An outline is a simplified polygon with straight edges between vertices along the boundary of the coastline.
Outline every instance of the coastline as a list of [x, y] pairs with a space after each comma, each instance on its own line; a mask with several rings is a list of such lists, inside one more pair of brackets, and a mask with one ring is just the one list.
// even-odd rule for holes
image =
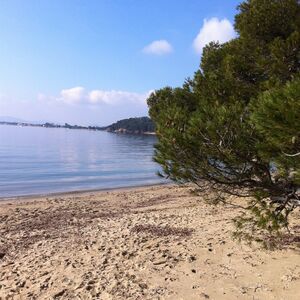
[[41, 193], [24, 195], [14, 196], [0, 196], [0, 205], [3, 203], [18, 201], [20, 202], [28, 200], [37, 199], [42, 199], [50, 197], [60, 197], [75, 196], [79, 195], [83, 196], [87, 194], [94, 193], [102, 192], [117, 191], [125, 191], [136, 190], [151, 187], [169, 185], [174, 185], [174, 183], [168, 182], [165, 183], [154, 183], [137, 185], [117, 187], [106, 188], [90, 189], [57, 192]]
[[204, 200], [205, 196], [194, 196], [188, 186], [177, 186], [169, 184], [143, 187], [84, 192], [36, 197], [0, 202], [0, 298], [33, 299], [92, 299], [187, 299], [297, 299], [300, 291], [300, 249], [286, 243], [281, 250], [269, 251], [233, 241], [231, 236], [233, 228], [231, 219], [239, 210], [224, 206], [209, 206]]
[[40, 124], [30, 123], [26, 123], [10, 122], [0, 121], [0, 125], [7, 126], [28, 127], [36, 127], [49, 129], [54, 128], [61, 129], [80, 130], [99, 131], [111, 133], [127, 134], [132, 135], [151, 135], [155, 136], [157, 132], [147, 131], [131, 131], [124, 128], [120, 128], [115, 130], [111, 130], [110, 131], [109, 126], [100, 127], [90, 126], [67, 125], [69, 126], [64, 125], [60, 125], [51, 123]]

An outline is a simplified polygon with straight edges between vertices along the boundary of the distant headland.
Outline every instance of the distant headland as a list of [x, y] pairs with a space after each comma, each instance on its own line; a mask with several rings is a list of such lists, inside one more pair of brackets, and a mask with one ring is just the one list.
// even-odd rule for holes
[[107, 126], [91, 126], [71, 125], [67, 123], [63, 125], [48, 122], [41, 124], [31, 122], [15, 121], [7, 120], [9, 121], [0, 121], [0, 125], [5, 125], [20, 126], [24, 127], [28, 126], [33, 127], [56, 128], [61, 128], [83, 130], [105, 131], [114, 133], [131, 134], [142, 134], [155, 135], [155, 126], [152, 120], [148, 117], [137, 117], [133, 118], [123, 119]]

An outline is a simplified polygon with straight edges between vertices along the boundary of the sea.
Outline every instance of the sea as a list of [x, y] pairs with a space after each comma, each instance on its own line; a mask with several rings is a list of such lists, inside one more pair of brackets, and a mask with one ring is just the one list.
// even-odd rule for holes
[[156, 136], [117, 134], [103, 131], [77, 130], [58, 128], [26, 127], [7, 125], [0, 125], [0, 198], [33, 195], [42, 195], [54, 193], [117, 188], [150, 185], [154, 184], [165, 183], [165, 180], [156, 175], [160, 167], [152, 160]]

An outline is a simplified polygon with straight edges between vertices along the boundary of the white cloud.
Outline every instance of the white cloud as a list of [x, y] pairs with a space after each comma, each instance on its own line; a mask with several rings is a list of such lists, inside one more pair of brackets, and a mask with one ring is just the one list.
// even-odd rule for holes
[[57, 102], [64, 103], [70, 105], [86, 104], [94, 106], [99, 105], [104, 105], [113, 106], [131, 104], [146, 105], [146, 100], [152, 91], [149, 91], [145, 93], [137, 93], [125, 91], [121, 91], [111, 90], [110, 91], [104, 90], [94, 90], [88, 91], [83, 87], [74, 87], [69, 89], [63, 89], [57, 97], [40, 94], [38, 96], [38, 100], [42, 101], [53, 102]]
[[143, 52], [147, 54], [159, 55], [163, 55], [171, 53], [173, 50], [172, 46], [168, 41], [164, 40], [157, 40], [155, 41], [154, 41], [145, 47], [144, 46]]
[[57, 99], [69, 104], [78, 104], [85, 101], [86, 95], [85, 89], [82, 87], [76, 87], [68, 89], [63, 89], [60, 93], [60, 97]]
[[204, 23], [193, 43], [194, 49], [198, 54], [202, 54], [203, 48], [210, 42], [215, 41], [220, 43], [224, 43], [234, 38], [236, 34], [235, 33], [234, 28], [230, 21], [227, 18], [220, 20], [214, 17], [214, 18], [204, 20]]
[[111, 90], [113, 91], [96, 90], [92, 90], [88, 95], [88, 100], [90, 104], [100, 104], [102, 103], [110, 105], [116, 105], [129, 102], [134, 103], [139, 103], [144, 104], [149, 94], [149, 92], [142, 94], [130, 92], [123, 91], [119, 91]]

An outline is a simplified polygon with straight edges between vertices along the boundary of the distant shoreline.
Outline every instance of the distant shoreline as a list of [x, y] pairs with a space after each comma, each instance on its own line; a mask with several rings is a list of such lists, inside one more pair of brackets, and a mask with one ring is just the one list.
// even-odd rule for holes
[[75, 130], [80, 130], [99, 131], [103, 131], [111, 133], [123, 134], [142, 135], [156, 135], [156, 133], [154, 132], [138, 132], [128, 131], [125, 129], [121, 128], [113, 131], [103, 127], [88, 126], [72, 125], [60, 125], [47, 123], [43, 124], [24, 123], [14, 122], [6, 122], [0, 121], [0, 125], [15, 126], [20, 127], [30, 127], [51, 128], [59, 128]]

